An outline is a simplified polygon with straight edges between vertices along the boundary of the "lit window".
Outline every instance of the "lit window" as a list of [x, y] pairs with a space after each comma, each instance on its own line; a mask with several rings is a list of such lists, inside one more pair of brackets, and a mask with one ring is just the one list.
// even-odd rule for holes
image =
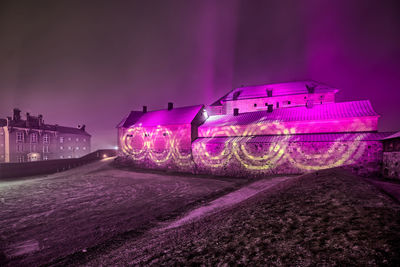
[[79, 138], [76, 138], [77, 143], [79, 140]]
[[44, 134], [43, 137], [43, 143], [49, 143], [49, 135], [48, 134]]
[[64, 137], [60, 137], [59, 141], [60, 139], [60, 143], [63, 143], [64, 141]]
[[60, 150], [63, 150], [65, 148], [62, 146], [60, 146]]
[[46, 155], [44, 155], [43, 158], [43, 160], [48, 160], [48, 156]]
[[71, 158], [71, 156], [68, 156], [68, 158]]
[[32, 133], [31, 136], [31, 143], [37, 143], [37, 134], [36, 133]]
[[24, 162], [24, 156], [17, 156], [17, 161], [20, 163]]
[[79, 150], [79, 147], [76, 147], [76, 150]]
[[63, 157], [65, 156], [60, 156], [61, 159], [65, 158]]
[[68, 150], [71, 150], [72, 149], [70, 145], [68, 148]]
[[69, 137], [68, 140], [71, 141], [71, 137]]
[[17, 132], [16, 134], [17, 142], [23, 142], [23, 133], [21, 132]]
[[83, 141], [86, 142], [86, 138], [84, 138]]
[[83, 150], [86, 150], [86, 147], [83, 147]]

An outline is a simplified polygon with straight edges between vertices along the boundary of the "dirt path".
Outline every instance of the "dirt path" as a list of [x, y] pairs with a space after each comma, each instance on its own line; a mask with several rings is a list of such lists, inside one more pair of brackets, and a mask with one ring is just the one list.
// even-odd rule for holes
[[257, 181], [251, 184], [236, 191], [232, 192], [213, 201], [207, 204], [189, 212], [181, 218], [174, 221], [161, 229], [164, 230], [178, 227], [185, 224], [198, 220], [203, 217], [217, 212], [222, 209], [226, 208], [243, 201], [255, 195], [276, 185], [277, 184], [290, 178], [291, 177], [278, 177], [274, 178], [270, 178]]
[[392, 182], [388, 181], [384, 181], [371, 179], [366, 179], [370, 182], [376, 186], [380, 189], [384, 191], [388, 194], [390, 195], [398, 201], [400, 202], [400, 183]]

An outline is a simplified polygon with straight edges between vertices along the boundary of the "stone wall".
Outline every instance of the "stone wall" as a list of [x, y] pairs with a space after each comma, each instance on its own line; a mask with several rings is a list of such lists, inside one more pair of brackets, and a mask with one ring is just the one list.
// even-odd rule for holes
[[379, 173], [382, 159], [382, 144], [378, 141], [329, 142], [298, 142], [276, 143], [265, 143], [231, 142], [211, 143], [206, 140], [202, 140], [202, 142], [195, 142], [192, 147], [194, 160], [196, 164], [196, 172], [218, 175], [241, 176], [252, 177], [281, 174], [295, 174], [342, 166], [346, 166], [359, 175], [367, 175]]
[[244, 177], [257, 177], [280, 174], [299, 174], [334, 167], [345, 166], [359, 175], [375, 175], [380, 172], [382, 160], [382, 143], [378, 141], [354, 141], [332, 142], [282, 142], [276, 143], [268, 142], [249, 142], [242, 139], [232, 138], [227, 141], [224, 139], [210, 142], [210, 139], [200, 139], [193, 142], [191, 150], [181, 151], [178, 155], [173, 151], [168, 154], [167, 152], [156, 159], [149, 152], [140, 158], [136, 158], [121, 151], [121, 158], [125, 158], [125, 162], [129, 161], [131, 165], [141, 168], [168, 170], [201, 174], [207, 174], [223, 176]]
[[400, 151], [395, 151], [391, 152], [384, 152], [383, 155], [383, 173], [384, 177], [396, 179], [400, 179]]

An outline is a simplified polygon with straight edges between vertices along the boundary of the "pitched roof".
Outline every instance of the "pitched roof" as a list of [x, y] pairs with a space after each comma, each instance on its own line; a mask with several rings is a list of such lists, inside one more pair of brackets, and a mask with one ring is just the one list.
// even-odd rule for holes
[[[11, 120], [10, 123], [10, 127], [14, 127], [30, 129], [37, 129], [51, 131], [56, 131], [61, 133], [74, 134], [90, 136], [92, 136], [84, 130], [79, 128], [62, 126], [56, 125], [46, 124], [38, 125], [40, 124], [34, 122], [29, 125], [28, 125], [26, 120], [21, 120], [17, 121]], [[7, 124], [7, 120], [5, 119], [0, 119], [0, 126], [6, 126]]]
[[227, 95], [219, 99], [222, 101], [227, 101], [245, 99], [258, 98], [263, 97], [267, 97], [267, 90], [272, 90], [272, 97], [279, 96], [299, 94], [307, 94], [308, 92], [307, 87], [311, 87], [315, 89], [315, 93], [321, 93], [332, 92], [337, 93], [338, 89], [333, 88], [321, 83], [313, 81], [298, 81], [296, 82], [278, 83], [261, 85], [240, 87], [233, 90]]
[[203, 138], [199, 138], [195, 140], [195, 142], [216, 143], [236, 142], [257, 143], [266, 143], [289, 142], [332, 142], [339, 141], [343, 142], [350, 141], [348, 142], [359, 141], [378, 141], [392, 134], [392, 132], [365, 132], [361, 133], [341, 133], [307, 134], [281, 135], [268, 135], [262, 136], [240, 137], [223, 137]]
[[313, 106], [311, 109], [304, 106], [298, 107], [275, 109], [270, 113], [266, 110], [254, 112], [242, 113], [236, 116], [232, 115], [220, 115], [210, 116], [200, 128], [205, 127], [225, 126], [242, 125], [264, 122], [291, 121], [303, 121], [324, 120], [355, 117], [374, 116], [379, 116], [373, 109], [369, 100], [365, 100], [363, 101], [358, 101], [322, 104]]
[[136, 121], [130, 125], [127, 122], [126, 127], [132, 126], [133, 124], [148, 127], [152, 126], [165, 125], [171, 125], [190, 124], [203, 107], [203, 105], [197, 105], [195, 106], [191, 106], [175, 108], [171, 110], [165, 110], [167, 109], [161, 110], [151, 111], [144, 113], [141, 112], [141, 116], [137, 118], [135, 114], [131, 118], [128, 116], [127, 120]]
[[140, 111], [131, 111], [129, 115], [120, 122], [117, 126], [117, 128], [122, 127], [127, 128], [131, 126], [132, 125], [137, 122], [137, 121], [144, 113]]
[[400, 131], [398, 132], [393, 134], [382, 139], [385, 140], [397, 138], [400, 138]]

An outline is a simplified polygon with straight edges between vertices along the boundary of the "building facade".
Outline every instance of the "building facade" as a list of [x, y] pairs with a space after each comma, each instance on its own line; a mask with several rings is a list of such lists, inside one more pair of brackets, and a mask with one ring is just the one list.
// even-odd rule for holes
[[[335, 95], [339, 90], [313, 81], [298, 82], [244, 87], [234, 89], [205, 109], [209, 116], [191, 132], [197, 137], [191, 139], [190, 159], [192, 163], [190, 168], [181, 168], [182, 171], [207, 174], [252, 177], [275, 174], [295, 174], [335, 167], [345, 166], [360, 174], [379, 174], [382, 161], [383, 148], [381, 140], [394, 133], [378, 133], [378, 123], [379, 117], [368, 100], [361, 101], [335, 102]], [[161, 145], [156, 165], [170, 156]], [[133, 147], [121, 152], [139, 165], [141, 164], [132, 153]], [[147, 145], [159, 141], [155, 138], [144, 133], [148, 138]], [[164, 116], [159, 116], [158, 124], [163, 124]], [[175, 138], [175, 143], [179, 142], [180, 138]], [[124, 140], [120, 134], [119, 139]], [[180, 165], [178, 160], [175, 165]]]
[[22, 119], [20, 109], [13, 109], [13, 116], [5, 119], [0, 119], [0, 162], [6, 163], [11, 162], [23, 162], [71, 158], [78, 158], [90, 153], [91, 145], [91, 135], [86, 132], [84, 125], [78, 128], [68, 127], [56, 125], [45, 124], [42, 115], [36, 116], [32, 116], [26, 112], [26, 119]]

